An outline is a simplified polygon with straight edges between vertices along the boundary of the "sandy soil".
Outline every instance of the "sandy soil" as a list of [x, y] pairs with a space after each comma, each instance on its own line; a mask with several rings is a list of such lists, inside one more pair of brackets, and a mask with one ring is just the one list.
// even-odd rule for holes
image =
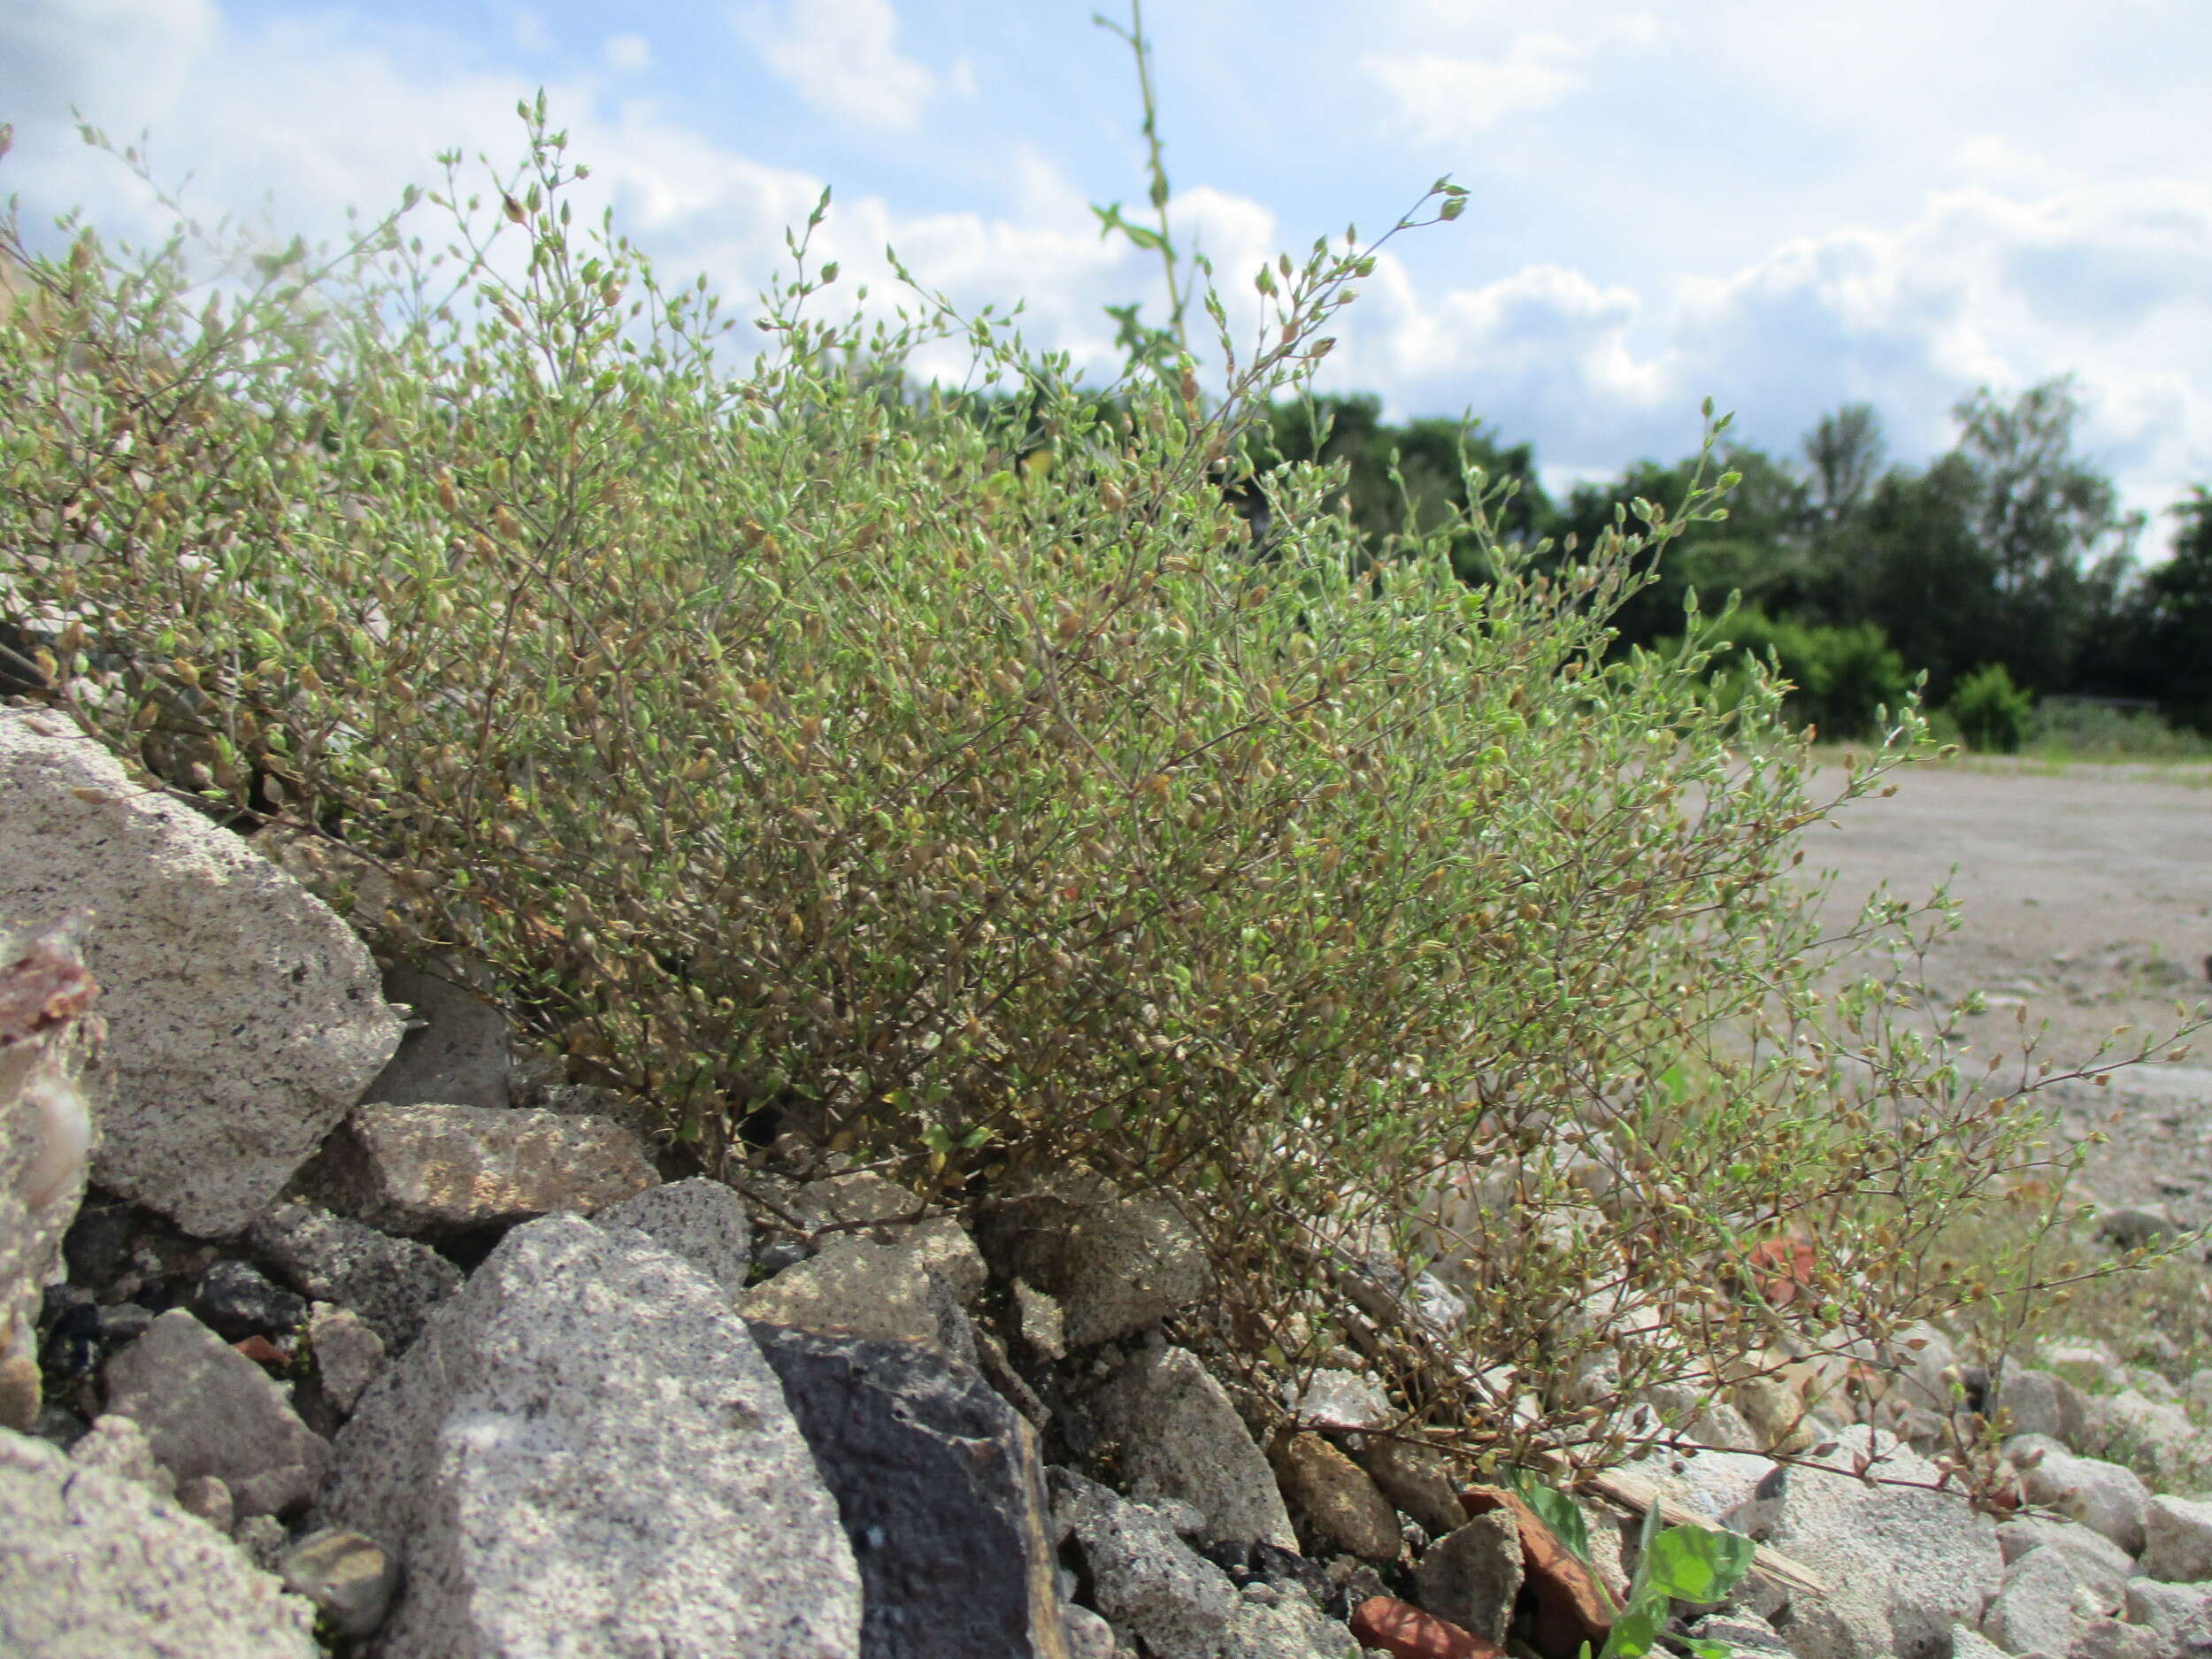
[[[2091, 765], [2062, 768], [1977, 761], [1907, 769], [1893, 798], [1856, 802], [1807, 833], [1805, 871], [1833, 871], [1827, 914], [1846, 917], [1883, 882], [1894, 896], [1918, 899], [1943, 882], [1962, 908], [1961, 930], [1937, 943], [1928, 956], [1928, 984], [1952, 1000], [1978, 987], [1991, 1010], [1964, 1023], [1974, 1051], [2018, 1053], [2023, 1007], [2028, 1033], [2048, 1021], [2039, 1054], [2065, 1064], [2088, 1058], [2115, 1025], [2170, 1032], [2177, 998], [2193, 1007], [2212, 994], [2206, 961], [2212, 949], [2212, 767]], [[2106, 1204], [2161, 1202], [2185, 1225], [2212, 1220], [2212, 1031], [2181, 1064], [2130, 1068], [2106, 1090], [2065, 1084], [2056, 1093], [2076, 1134], [2098, 1123], [2114, 1130], [2112, 1144], [2092, 1156], [2085, 1183]], [[1830, 795], [1841, 782], [1836, 772], [1822, 778]]]

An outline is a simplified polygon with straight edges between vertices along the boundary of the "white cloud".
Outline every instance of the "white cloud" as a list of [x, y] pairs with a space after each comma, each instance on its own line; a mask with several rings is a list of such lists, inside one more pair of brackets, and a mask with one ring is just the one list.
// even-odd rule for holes
[[644, 71], [652, 65], [652, 49], [647, 39], [640, 35], [625, 33], [610, 35], [603, 43], [603, 54], [607, 64], [617, 70], [633, 73]]
[[1533, 114], [1560, 103], [1585, 85], [1587, 61], [1616, 46], [1647, 47], [1659, 37], [1658, 24], [1647, 14], [1632, 12], [1575, 37], [1530, 30], [1515, 35], [1502, 54], [1478, 57], [1427, 50], [1402, 54], [1375, 53], [1363, 58], [1363, 66], [1391, 94], [1396, 117], [1421, 142], [1434, 143], [1477, 137], [1517, 117]]
[[888, 0], [792, 0], [787, 17], [780, 24], [760, 11], [749, 14], [740, 24], [770, 65], [805, 100], [846, 120], [897, 130], [913, 127], [936, 89], [936, 79], [926, 66], [899, 54], [896, 42], [898, 18]]
[[517, 50], [528, 54], [539, 54], [550, 51], [554, 44], [553, 38], [541, 15], [529, 9], [516, 9], [510, 16], [510, 38]]

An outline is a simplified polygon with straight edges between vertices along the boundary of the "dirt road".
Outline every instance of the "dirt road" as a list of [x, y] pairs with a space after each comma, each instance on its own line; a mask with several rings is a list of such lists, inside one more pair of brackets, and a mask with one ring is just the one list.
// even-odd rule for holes
[[[1922, 898], [1944, 881], [1962, 908], [1962, 927], [1931, 950], [1930, 986], [1953, 998], [1978, 987], [1989, 996], [1990, 1011], [1968, 1022], [1977, 1051], [2018, 1050], [2018, 1010], [2025, 1006], [2028, 1029], [2050, 1022], [2042, 1054], [2062, 1063], [2087, 1057], [2115, 1025], [2170, 1030], [2177, 998], [2194, 1005], [2212, 994], [2205, 961], [2212, 948], [2212, 766], [2078, 765], [2062, 769], [1977, 762], [1910, 768], [1896, 777], [1897, 796], [1854, 803], [1807, 833], [1805, 869], [1834, 871], [1827, 914], [1846, 917], [1884, 881], [1896, 897]], [[2115, 1143], [2093, 1159], [2088, 1184], [2107, 1203], [2162, 1202], [2188, 1224], [2212, 1218], [2212, 1032], [2185, 1063], [2123, 1072], [2108, 1092], [2069, 1086], [2058, 1094], [2077, 1133], [2116, 1113]], [[1832, 795], [1840, 774], [1820, 780]]]

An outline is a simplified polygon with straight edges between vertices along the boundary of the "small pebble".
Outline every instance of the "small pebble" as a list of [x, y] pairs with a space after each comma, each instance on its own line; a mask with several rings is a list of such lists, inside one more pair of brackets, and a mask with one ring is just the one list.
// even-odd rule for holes
[[374, 1541], [356, 1532], [327, 1529], [310, 1535], [284, 1553], [280, 1571], [288, 1588], [315, 1601], [342, 1634], [358, 1640], [373, 1634], [385, 1619], [397, 1583], [398, 1567]]

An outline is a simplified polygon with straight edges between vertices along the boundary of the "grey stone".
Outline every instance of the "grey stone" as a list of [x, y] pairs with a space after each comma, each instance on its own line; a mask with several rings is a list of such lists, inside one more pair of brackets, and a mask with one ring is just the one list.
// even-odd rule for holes
[[375, 1633], [386, 1618], [399, 1582], [399, 1564], [371, 1540], [357, 1532], [325, 1528], [303, 1538], [284, 1553], [278, 1570], [287, 1587], [319, 1607], [339, 1633], [359, 1640]]
[[2103, 1534], [2132, 1555], [2140, 1555], [2145, 1542], [2145, 1514], [2149, 1494], [2141, 1479], [2124, 1466], [2070, 1454], [2055, 1440], [2027, 1434], [2005, 1441], [2004, 1451], [2018, 1466], [2025, 1458], [2033, 1465], [2022, 1468], [2022, 1487], [2029, 1502], [2049, 1508]]
[[1171, 1202], [1155, 1194], [1127, 1199], [1099, 1177], [1070, 1175], [1004, 1199], [980, 1223], [979, 1243], [1007, 1277], [1023, 1279], [1057, 1300], [1065, 1315], [1065, 1342], [1075, 1350], [1139, 1332], [1202, 1300], [1212, 1282], [1210, 1271], [1201, 1238]]
[[1317, 1369], [1302, 1387], [1287, 1389], [1291, 1411], [1302, 1426], [1321, 1431], [1356, 1431], [1382, 1429], [1392, 1425], [1402, 1415], [1391, 1405], [1385, 1388], [1370, 1374], [1344, 1370]]
[[1167, 1347], [1138, 1356], [1093, 1394], [1088, 1403], [1100, 1431], [1120, 1443], [1122, 1472], [1131, 1495], [1141, 1502], [1177, 1498], [1198, 1507], [1214, 1540], [1262, 1540], [1288, 1550], [1297, 1548], [1294, 1530], [1266, 1457], [1256, 1445], [1227, 1394], [1194, 1353]]
[[[1949, 1647], [1950, 1659], [2010, 1659], [2004, 1650], [1978, 1632], [1962, 1624], [1953, 1628]], [[2059, 1659], [2059, 1655], [2044, 1655], [2041, 1659]]]
[[2212, 1579], [2212, 1502], [2162, 1495], [2151, 1497], [2145, 1510], [2146, 1545], [2141, 1556], [2141, 1571], [2147, 1578], [2166, 1582], [2185, 1584]]
[[0, 913], [47, 926], [74, 911], [95, 916], [82, 945], [108, 1029], [100, 1064], [100, 1141], [91, 1169], [97, 1184], [165, 1214], [200, 1238], [234, 1235], [267, 1207], [394, 1052], [402, 1033], [365, 946], [344, 923], [283, 871], [193, 809], [134, 784], [106, 749], [61, 724], [0, 710]]
[[401, 1557], [405, 1586], [382, 1637], [393, 1653], [551, 1652], [582, 1659], [634, 1654], [647, 1632], [664, 1659], [745, 1653], [782, 1659], [855, 1659], [860, 1620], [859, 1577], [841, 1527], [775, 1376], [715, 1283], [633, 1231], [602, 1228], [577, 1216], [552, 1216], [514, 1228], [365, 1395], [340, 1437], [319, 1521], [363, 1532]]
[[2069, 1559], [2083, 1588], [2093, 1596], [2101, 1612], [2116, 1612], [2123, 1604], [2126, 1582], [2135, 1571], [2134, 1559], [2104, 1535], [2078, 1523], [2029, 1517], [2003, 1521], [1998, 1528], [1999, 1547], [2008, 1564], [2035, 1547], [2055, 1548]]
[[42, 1440], [0, 1431], [0, 1652], [27, 1659], [115, 1659], [141, 1655], [166, 1659], [315, 1659], [320, 1651], [312, 1638], [313, 1609], [251, 1565], [219, 1534], [132, 1480], [78, 1465]]
[[1055, 1534], [1071, 1540], [1093, 1585], [1094, 1601], [1127, 1647], [1141, 1641], [1156, 1659], [1217, 1659], [1229, 1633], [1233, 1609], [1240, 1603], [1226, 1574], [1186, 1545], [1165, 1519], [1144, 1505], [1126, 1502], [1110, 1490], [1063, 1468], [1048, 1471]]
[[388, 1002], [410, 1007], [413, 1018], [393, 1057], [366, 1088], [365, 1098], [402, 1105], [433, 1103], [505, 1109], [511, 1105], [511, 1025], [501, 1008], [459, 980], [458, 975], [395, 965], [383, 975], [383, 991]]
[[2083, 1446], [2086, 1420], [2083, 1395], [2072, 1384], [2049, 1371], [2006, 1363], [1999, 1371], [1988, 1402], [1993, 1416], [2000, 1409], [2010, 1415], [2010, 1433], [2045, 1435], [2078, 1451]]
[[178, 1483], [174, 1499], [180, 1509], [199, 1518], [218, 1532], [228, 1535], [233, 1532], [236, 1517], [234, 1502], [227, 1484], [214, 1476], [200, 1476]]
[[694, 1265], [722, 1287], [733, 1304], [745, 1293], [751, 1256], [751, 1228], [741, 1197], [727, 1185], [701, 1177], [655, 1187], [599, 1212], [593, 1217], [599, 1225], [636, 1227], [661, 1248]]
[[2132, 1387], [2112, 1395], [2093, 1397], [2085, 1402], [2085, 1439], [2090, 1448], [2147, 1471], [2154, 1485], [2170, 1489], [2189, 1483], [2212, 1462], [2212, 1441], [2179, 1404], [2150, 1397]]
[[[1769, 1542], [1828, 1581], [1828, 1597], [1793, 1597], [1789, 1640], [1800, 1659], [1859, 1659], [1938, 1652], [1955, 1622], [1973, 1621], [2002, 1582], [2004, 1567], [1992, 1518], [1974, 1512], [1958, 1493], [1932, 1490], [1939, 1472], [1927, 1460], [1866, 1425], [1840, 1430], [1835, 1452], [1793, 1466], [1786, 1479]], [[1865, 1485], [1854, 1473], [1862, 1456], [1877, 1458], [1870, 1472], [1910, 1485]], [[1689, 1462], [1692, 1469], [1720, 1455], [1705, 1455]], [[1884, 1563], [1878, 1573], [1866, 1571], [1870, 1561]]]
[[983, 1654], [1060, 1659], [1066, 1650], [1041, 1469], [1032, 1428], [975, 1375], [925, 1346], [907, 1341], [883, 1342], [754, 1323], [750, 1333], [778, 1376], [822, 1479], [834, 1495], [862, 1580], [862, 1647], [875, 1659], [964, 1659]]
[[1302, 1596], [1286, 1596], [1263, 1601], [1255, 1599], [1250, 1592], [1263, 1586], [1251, 1585], [1231, 1607], [1222, 1651], [1223, 1659], [1340, 1659], [1354, 1645], [1345, 1625], [1328, 1619]]
[[2133, 1250], [2183, 1231], [2162, 1206], [2121, 1206], [2103, 1211], [2097, 1218], [2097, 1235], [2122, 1250]]
[[1064, 1312], [1055, 1300], [1017, 1278], [1011, 1287], [1018, 1333], [1023, 1342], [1040, 1360], [1055, 1361], [1066, 1357]]
[[658, 1184], [658, 1177], [634, 1134], [605, 1118], [566, 1117], [541, 1110], [502, 1110], [438, 1104], [397, 1106], [371, 1102], [350, 1113], [301, 1178], [310, 1194], [331, 1208], [386, 1232], [411, 1236], [457, 1233], [507, 1225], [548, 1213], [599, 1210]]
[[1102, 1616], [1086, 1607], [1069, 1605], [1064, 1612], [1070, 1659], [1114, 1659], [1118, 1650], [1111, 1625]]
[[96, 1055], [104, 1023], [91, 1010], [98, 988], [80, 956], [75, 927], [56, 927], [39, 936], [18, 937], [0, 930], [0, 1426], [27, 1432], [36, 1422], [42, 1402], [35, 1329], [45, 1286], [61, 1276], [65, 1237], [85, 1192], [99, 1117], [81, 1078]]
[[2122, 1614], [2127, 1622], [2153, 1628], [2169, 1641], [2177, 1643], [2181, 1631], [2193, 1620], [2212, 1614], [2212, 1581], [2186, 1584], [2163, 1582], [2147, 1578], [2138, 1578], [2128, 1582]]
[[2157, 1631], [2109, 1618], [2101, 1618], [2085, 1623], [2077, 1634], [2066, 1659], [2172, 1659], [2173, 1653]]
[[95, 1418], [87, 1432], [76, 1440], [67, 1450], [71, 1462], [81, 1467], [99, 1469], [116, 1478], [134, 1480], [163, 1500], [177, 1495], [177, 1479], [157, 1460], [152, 1443], [140, 1425], [131, 1417], [111, 1412]]
[[1432, 1544], [1421, 1558], [1415, 1573], [1415, 1601], [1423, 1609], [1452, 1623], [1502, 1649], [1523, 1580], [1523, 1555], [1517, 1520], [1510, 1510], [1500, 1509], [1471, 1519]]
[[2074, 1607], [2078, 1578], [2067, 1557], [2055, 1548], [2042, 1547], [2026, 1551], [2006, 1568], [2001, 1586], [1986, 1606], [1979, 1624], [1983, 1633], [2010, 1654], [2038, 1650], [2055, 1655], [2069, 1652], [2080, 1624]]
[[[962, 1316], [943, 1290], [936, 1290], [918, 1249], [912, 1244], [880, 1245], [861, 1237], [837, 1236], [818, 1253], [746, 1292], [737, 1304], [748, 1319], [821, 1331], [839, 1331], [876, 1340], [904, 1340], [926, 1343], [960, 1358]], [[972, 1363], [972, 1338], [964, 1356]]]
[[462, 1272], [430, 1247], [411, 1240], [396, 1239], [312, 1204], [296, 1202], [280, 1206], [256, 1222], [250, 1240], [308, 1295], [342, 1306], [357, 1314], [380, 1336], [388, 1353], [396, 1355], [414, 1340], [430, 1310], [461, 1287]]
[[388, 1361], [384, 1342], [356, 1312], [327, 1302], [314, 1303], [308, 1323], [308, 1340], [324, 1394], [341, 1415], [350, 1414], [365, 1388], [382, 1371]]
[[232, 1530], [232, 1540], [247, 1560], [265, 1573], [277, 1574], [283, 1553], [289, 1546], [289, 1536], [283, 1524], [269, 1514], [238, 1517]]
[[238, 1515], [287, 1515], [310, 1500], [327, 1467], [330, 1448], [299, 1419], [284, 1394], [265, 1372], [183, 1310], [172, 1310], [157, 1317], [142, 1338], [111, 1359], [104, 1372], [109, 1411], [135, 1419], [151, 1442], [156, 1459], [180, 1481], [211, 1474], [226, 1482]]
[[1390, 1562], [1400, 1554], [1402, 1545], [1396, 1513], [1363, 1470], [1321, 1435], [1302, 1432], [1277, 1440], [1271, 1459], [1284, 1499], [1333, 1552], [1338, 1549], [1370, 1562]]
[[2128, 1386], [2129, 1378], [2109, 1345], [2101, 1341], [2069, 1340], [2045, 1342], [2039, 1354], [2043, 1369], [2062, 1378], [2078, 1389], [2093, 1392], [2112, 1392]]
[[1443, 1456], [1432, 1448], [1408, 1440], [1378, 1435], [1367, 1437], [1355, 1455], [1386, 1499], [1434, 1537], [1440, 1537], [1457, 1528], [1466, 1519], [1463, 1507], [1459, 1503]]
[[1689, 1626], [1689, 1634], [1695, 1639], [1724, 1644], [1732, 1655], [1749, 1659], [1766, 1655], [1788, 1655], [1791, 1650], [1787, 1640], [1763, 1618], [1747, 1612], [1733, 1609], [1704, 1615]]

